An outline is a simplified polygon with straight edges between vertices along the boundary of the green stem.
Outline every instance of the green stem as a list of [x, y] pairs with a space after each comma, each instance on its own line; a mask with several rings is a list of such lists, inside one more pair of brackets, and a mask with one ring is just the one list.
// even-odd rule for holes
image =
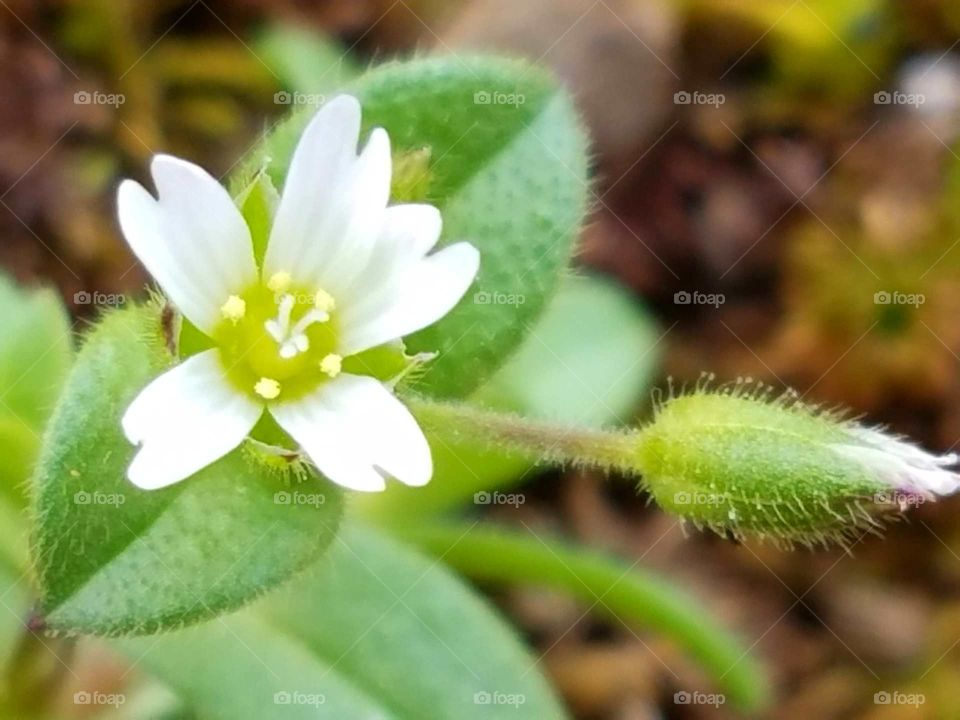
[[516, 415], [487, 410], [464, 404], [429, 400], [419, 397], [408, 397], [405, 401], [426, 431], [430, 434], [455, 442], [468, 441], [485, 445], [504, 454], [523, 458], [535, 464], [572, 464], [628, 474], [637, 474], [637, 447], [639, 431], [622, 431], [602, 430], [568, 426], [533, 420]]
[[746, 710], [760, 709], [767, 703], [769, 688], [762, 668], [737, 639], [719, 627], [708, 612], [682, 591], [659, 577], [607, 556], [561, 543], [511, 531], [449, 523], [419, 524], [395, 529], [402, 538], [438, 557], [467, 576], [483, 580], [528, 583], [564, 591], [607, 614], [647, 626], [671, 638], [697, 660], [731, 701]]

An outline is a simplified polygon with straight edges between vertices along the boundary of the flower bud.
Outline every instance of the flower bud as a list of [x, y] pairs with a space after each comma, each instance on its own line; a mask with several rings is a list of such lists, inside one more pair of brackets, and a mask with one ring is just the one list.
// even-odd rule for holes
[[845, 543], [883, 526], [881, 521], [912, 506], [956, 491], [960, 485], [960, 475], [946, 468], [958, 462], [955, 454], [936, 456], [898, 438], [808, 406], [789, 394], [772, 401], [764, 392], [748, 391], [744, 382], [730, 388], [715, 390], [701, 389], [672, 399], [658, 409], [655, 420], [641, 432], [639, 452], [645, 485], [661, 507], [696, 525], [738, 538], [749, 536], [766, 538], [783, 545]]

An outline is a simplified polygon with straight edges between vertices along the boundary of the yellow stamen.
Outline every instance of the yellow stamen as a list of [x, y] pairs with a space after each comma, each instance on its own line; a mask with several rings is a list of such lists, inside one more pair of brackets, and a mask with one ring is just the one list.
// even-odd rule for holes
[[320, 370], [332, 378], [333, 378], [340, 374], [342, 367], [342, 356], [335, 354], [327, 354], [320, 363]]
[[277, 398], [282, 390], [279, 382], [271, 378], [262, 377], [254, 386], [254, 391], [263, 398], [267, 400], [272, 400]]
[[334, 298], [324, 290], [320, 288], [315, 295], [314, 304], [317, 309], [325, 312], [329, 312], [335, 309], [336, 305]]
[[292, 277], [288, 272], [282, 271], [273, 274], [269, 279], [267, 285], [271, 291], [277, 293], [282, 292], [288, 289], [292, 282]]
[[231, 322], [236, 323], [243, 318], [246, 312], [246, 302], [240, 297], [236, 295], [230, 295], [225, 303], [222, 305], [220, 310], [223, 317]]

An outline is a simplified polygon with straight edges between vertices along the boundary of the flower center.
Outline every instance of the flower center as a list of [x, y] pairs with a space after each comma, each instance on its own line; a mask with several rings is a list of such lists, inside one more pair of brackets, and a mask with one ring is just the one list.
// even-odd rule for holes
[[280, 357], [284, 359], [290, 359], [301, 353], [309, 351], [310, 343], [306, 331], [312, 324], [328, 322], [330, 318], [329, 313], [316, 307], [307, 311], [295, 324], [291, 322], [291, 314], [296, 300], [292, 294], [283, 294], [280, 299], [277, 317], [264, 323], [265, 329], [278, 344]]
[[222, 320], [214, 335], [227, 375], [239, 388], [261, 400], [294, 399], [310, 392], [321, 383], [340, 374], [342, 357], [336, 353], [338, 337], [334, 298], [323, 289], [295, 287], [288, 273], [276, 273], [265, 282], [261, 282], [241, 294], [227, 297], [221, 307]]

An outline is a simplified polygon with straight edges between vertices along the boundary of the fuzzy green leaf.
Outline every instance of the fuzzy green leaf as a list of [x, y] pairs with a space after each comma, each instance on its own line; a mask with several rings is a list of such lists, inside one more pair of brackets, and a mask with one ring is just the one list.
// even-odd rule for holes
[[282, 477], [254, 458], [254, 451], [244, 446], [183, 482], [161, 491], [143, 492], [126, 481], [125, 472], [135, 450], [123, 436], [119, 420], [134, 395], [171, 363], [155, 306], [132, 307], [107, 315], [86, 339], [48, 429], [35, 478], [35, 519], [32, 548], [41, 594], [40, 609], [51, 629], [97, 634], [150, 633], [209, 618], [238, 607], [285, 580], [317, 558], [334, 536], [341, 512], [341, 497], [333, 486], [315, 476], [298, 489], [324, 497], [324, 503], [286, 503], [276, 500], [276, 493], [285, 491]]
[[[398, 183], [423, 188], [424, 197], [402, 199], [427, 201], [439, 207], [445, 219], [441, 245], [467, 239], [481, 251], [481, 268], [477, 281], [459, 306], [439, 323], [407, 339], [411, 352], [434, 351], [441, 353], [419, 384], [421, 392], [462, 398], [490, 376], [520, 342], [531, 322], [539, 315], [567, 265], [587, 207], [587, 144], [569, 96], [538, 68], [523, 63], [491, 58], [442, 57], [380, 66], [343, 89], [361, 99], [365, 131], [378, 125], [388, 129], [398, 159], [417, 153], [428, 160], [428, 173], [415, 183]], [[232, 181], [238, 192], [260, 168], [266, 166], [280, 188], [294, 148], [313, 110], [298, 112], [278, 127]]]
[[562, 718], [566, 715], [512, 630], [493, 613], [489, 606], [441, 565], [371, 530], [355, 526], [346, 528], [319, 569], [239, 616], [159, 638], [122, 640], [121, 648], [171, 685], [202, 718], [238, 720], [278, 717], [326, 719], [361, 718], [492, 720], [499, 718]]

